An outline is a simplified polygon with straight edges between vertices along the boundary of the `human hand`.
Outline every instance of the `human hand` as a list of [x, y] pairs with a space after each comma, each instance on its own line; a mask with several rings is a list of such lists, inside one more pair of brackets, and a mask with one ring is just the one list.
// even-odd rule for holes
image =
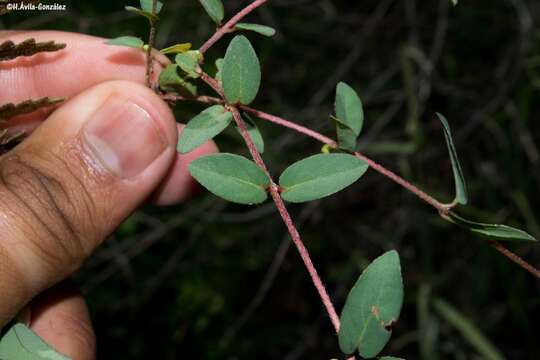
[[197, 186], [186, 169], [190, 161], [204, 154], [218, 151], [211, 141], [183, 157], [175, 152], [178, 129], [170, 109], [156, 94], [144, 86], [145, 68], [144, 54], [138, 50], [104, 45], [104, 39], [75, 34], [56, 32], [0, 32], [0, 43], [9, 39], [16, 43], [32, 37], [39, 41], [54, 40], [68, 45], [65, 50], [0, 63], [0, 104], [44, 97], [63, 97], [69, 100], [50, 115], [42, 111], [10, 120], [7, 125], [15, 130], [25, 130], [33, 133], [24, 142], [0, 158], [0, 328], [13, 318], [25, 305], [30, 304], [30, 327], [55, 348], [75, 360], [95, 359], [95, 340], [85, 303], [81, 296], [62, 280], [70, 276], [103, 240], [148, 197], [161, 206], [185, 200]]

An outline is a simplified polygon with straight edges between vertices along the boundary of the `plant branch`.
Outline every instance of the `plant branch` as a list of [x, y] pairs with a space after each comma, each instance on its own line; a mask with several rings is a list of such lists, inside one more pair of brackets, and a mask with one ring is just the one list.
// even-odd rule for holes
[[264, 171], [270, 182], [269, 191], [279, 213], [308, 271], [312, 281], [320, 297], [337, 334], [339, 331], [340, 325], [340, 321], [329, 295], [312, 261], [308, 252], [280, 195], [280, 190], [278, 185], [274, 182], [268, 169], [257, 149], [249, 133], [246, 125], [240, 114], [238, 107], [226, 103], [226, 101], [223, 90], [217, 81], [204, 72], [201, 72], [201, 79], [216, 91], [221, 96], [226, 107], [231, 112], [241, 134], [255, 163]]
[[495, 241], [490, 241], [490, 245], [496, 250], [507, 258], [521, 267], [539, 279], [540, 279], [540, 270], [539, 270], [527, 262], [519, 256], [508, 249], [501, 244]]
[[[446, 204], [440, 202], [400, 176], [359, 152], [352, 153], [358, 158], [368, 163], [371, 168], [408, 190], [417, 196], [422, 200], [436, 209], [441, 215], [445, 215], [455, 205], [454, 203]], [[238, 108], [254, 115], [263, 120], [265, 120], [296, 131], [307, 136], [315, 139], [325, 144], [335, 148], [337, 145], [335, 141], [315, 131], [280, 117], [260, 111], [244, 105], [239, 105]], [[540, 279], [540, 271], [536, 268], [498, 242], [493, 241], [489, 244], [502, 254], [536, 277]], [[218, 98], [205, 96], [189, 98], [180, 96], [164, 95], [164, 100], [175, 101], [190, 100], [204, 103], [217, 104], [224, 104], [225, 102]], [[210, 86], [219, 93], [221, 90], [218, 83], [212, 78], [205, 73], [202, 80], [209, 81]]]
[[269, 0], [255, 0], [239, 12], [233, 17], [224, 25], [218, 28], [218, 30], [200, 47], [199, 51], [203, 54], [226, 34], [232, 31], [237, 23], [254, 10], [268, 1]]
[[[397, 183], [416, 195], [424, 201], [434, 207], [440, 212], [446, 213], [449, 209], [447, 205], [440, 202], [414, 185], [373, 160], [358, 152], [354, 152], [355, 156], [369, 164], [371, 168]], [[335, 141], [317, 132], [287, 120], [267, 113], [244, 106], [241, 106], [242, 109], [260, 118], [294, 130], [319, 141], [332, 147], [336, 147], [337, 145]]]
[[309, 273], [313, 283], [316, 288], [330, 318], [336, 332], [339, 333], [340, 321], [329, 295], [311, 259], [308, 251], [304, 244], [280, 195], [279, 186], [273, 181], [263, 160], [256, 148], [244, 122], [238, 110], [235, 106], [228, 106], [233, 115], [235, 121], [248, 147], [250, 153], [254, 160], [265, 172], [270, 180], [270, 186], [269, 188], [271, 196], [290, 235]]
[[[146, 51], [146, 71], [145, 80], [148, 87], [152, 88], [151, 79], [152, 74], [153, 70], [153, 63], [152, 50], [154, 47], [156, 36], [156, 27], [155, 20], [150, 19], [150, 31], [149, 38]], [[152, 0], [152, 7], [151, 11], [152, 15], [156, 15], [157, 4], [157, 0]]]

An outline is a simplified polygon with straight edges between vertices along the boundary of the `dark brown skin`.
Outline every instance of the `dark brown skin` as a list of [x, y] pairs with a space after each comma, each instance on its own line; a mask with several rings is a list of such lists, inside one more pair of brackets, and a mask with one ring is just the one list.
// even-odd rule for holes
[[[0, 63], [0, 104], [48, 96], [69, 99], [53, 112], [43, 111], [10, 120], [5, 126], [32, 133], [24, 142], [0, 158], [0, 328], [29, 305], [23, 312], [34, 330], [59, 351], [76, 360], [90, 360], [95, 358], [95, 339], [85, 301], [73, 286], [64, 282], [111, 232], [149, 196], [158, 205], [172, 204], [186, 200], [197, 187], [187, 171], [189, 162], [202, 155], [217, 151], [216, 145], [210, 141], [186, 156], [180, 156], [175, 150], [178, 134], [180, 130], [168, 106], [154, 93], [143, 85], [145, 80], [145, 57], [141, 51], [105, 45], [103, 39], [83, 35], [57, 32], [0, 32], [0, 42], [10, 39], [15, 42], [31, 38], [41, 41], [54, 40], [68, 45], [65, 50]], [[160, 58], [155, 69], [157, 73], [167, 60]]]

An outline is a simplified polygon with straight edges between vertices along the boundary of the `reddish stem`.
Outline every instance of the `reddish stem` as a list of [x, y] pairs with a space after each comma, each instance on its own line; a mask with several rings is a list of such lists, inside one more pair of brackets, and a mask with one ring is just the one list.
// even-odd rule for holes
[[[421, 199], [435, 208], [443, 215], [447, 213], [456, 203], [444, 204], [438, 201], [426, 193], [388, 169], [362, 154], [355, 151], [354, 155], [366, 162], [375, 170], [415, 194]], [[317, 132], [295, 123], [277, 116], [272, 115], [240, 104], [239, 108], [260, 118], [294, 130], [305, 135], [313, 138], [323, 143], [333, 147], [337, 146], [335, 141]], [[540, 278], [540, 271], [512, 252], [497, 242], [492, 241], [491, 245], [502, 254], [536, 277]], [[224, 101], [213, 97], [208, 97], [186, 98], [178, 96], [169, 96], [165, 95], [164, 99], [173, 101], [184, 100], [192, 100], [207, 103], [224, 103]], [[217, 89], [221, 90], [219, 86], [215, 80], [208, 76], [207, 77]]]
[[354, 155], [358, 158], [368, 163], [371, 168], [386, 177], [392, 180], [406, 189], [418, 196], [422, 200], [436, 208], [440, 212], [444, 213], [448, 212], [449, 208], [444, 204], [443, 204], [414, 185], [396, 174], [390, 170], [384, 167], [373, 160], [358, 152], [355, 152]]
[[540, 279], [540, 271], [519, 256], [508, 249], [499, 243], [495, 241], [490, 241], [490, 245], [500, 253], [536, 277]]
[[[356, 151], [353, 155], [369, 164], [371, 168], [397, 183], [413, 193], [426, 202], [434, 207], [439, 211], [444, 213], [449, 210], [448, 206], [438, 201], [414, 185], [399, 176], [390, 170], [384, 167], [373, 160]], [[287, 120], [279, 117], [256, 110], [246, 106], [240, 106], [243, 110], [251, 113], [260, 118], [294, 130], [333, 147], [337, 146], [335, 141], [317, 132]]]
[[[148, 87], [152, 88], [151, 79], [153, 71], [153, 63], [152, 50], [154, 46], [156, 35], [156, 29], [155, 20], [151, 19], [150, 22], [150, 29], [149, 40], [147, 45], [146, 56], [146, 65], [145, 82]], [[157, 6], [157, 0], [153, 0], [151, 10], [152, 15], [155, 15]]]
[[298, 132], [313, 138], [321, 142], [329, 145], [335, 148], [337, 145], [335, 141], [317, 132], [292, 122], [277, 116], [273, 115], [251, 108], [247, 106], [241, 105], [239, 108], [256, 116], [261, 119], [269, 121], [274, 123], [294, 130]]
[[336, 333], [339, 333], [340, 321], [329, 295], [311, 259], [308, 251], [304, 244], [280, 195], [278, 186], [273, 180], [248, 131], [245, 123], [238, 110], [235, 106], [228, 106], [240, 131], [240, 132], [246, 143], [250, 153], [257, 165], [263, 169], [267, 175], [270, 181], [270, 194], [280, 214], [295, 245], [298, 250], [303, 261], [310, 275], [312, 281], [317, 290], [335, 329]]
[[236, 24], [246, 16], [258, 7], [262, 5], [269, 0], [255, 0], [249, 5], [240, 11], [225, 24], [218, 29], [211, 38], [210, 38], [200, 47], [199, 51], [203, 54], [227, 33], [231, 32]]

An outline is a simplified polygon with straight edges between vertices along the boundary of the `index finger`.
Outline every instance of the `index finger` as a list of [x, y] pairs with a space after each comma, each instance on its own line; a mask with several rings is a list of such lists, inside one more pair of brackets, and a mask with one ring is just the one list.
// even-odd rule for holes
[[[112, 80], [127, 80], [141, 83], [145, 81], [146, 58], [143, 51], [136, 49], [118, 46], [112, 46], [105, 44], [106, 39], [80, 34], [55, 31], [0, 31], [0, 43], [9, 40], [17, 43], [33, 37], [37, 41], [54, 41], [67, 44], [66, 48], [57, 52], [37, 54], [31, 57], [20, 57], [10, 61], [0, 63], [0, 103], [18, 102], [47, 96], [69, 98], [99, 83]], [[165, 64], [168, 60], [162, 55], [158, 61]], [[158, 62], [155, 67], [161, 67]]]

